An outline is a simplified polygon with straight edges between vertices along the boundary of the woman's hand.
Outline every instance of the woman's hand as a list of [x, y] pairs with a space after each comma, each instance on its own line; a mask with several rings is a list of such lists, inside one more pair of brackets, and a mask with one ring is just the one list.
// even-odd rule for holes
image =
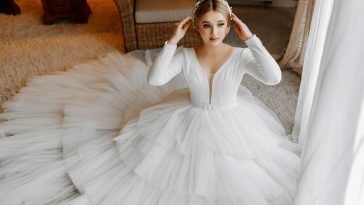
[[192, 17], [191, 16], [187, 16], [181, 21], [175, 24], [177, 26], [174, 29], [173, 35], [169, 38], [168, 43], [171, 44], [176, 44], [183, 38], [187, 31], [191, 23], [192, 19]]
[[234, 27], [235, 32], [236, 32], [241, 40], [248, 40], [252, 35], [251, 31], [249, 29], [246, 24], [241, 21], [233, 12], [232, 15], [232, 21], [234, 21], [235, 22]]

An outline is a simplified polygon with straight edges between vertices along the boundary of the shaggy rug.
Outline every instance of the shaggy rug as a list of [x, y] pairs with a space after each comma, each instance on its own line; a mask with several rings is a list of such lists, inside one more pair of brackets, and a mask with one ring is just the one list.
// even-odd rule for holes
[[[123, 38], [121, 32], [121, 26], [118, 12], [113, 0], [88, 0], [92, 11], [87, 24], [78, 24], [68, 21], [60, 21], [52, 25], [42, 25], [42, 18], [43, 12], [40, 0], [17, 0], [17, 4], [21, 7], [21, 14], [16, 16], [0, 14], [0, 101], [0, 105], [18, 92], [33, 76], [47, 74], [57, 71], [65, 71], [74, 65], [94, 59], [107, 53], [116, 51], [123, 52]], [[241, 6], [236, 6], [232, 9], [261, 39], [263, 43], [275, 58], [281, 56], [288, 41], [293, 21], [295, 8], [272, 8]], [[282, 70], [283, 77], [280, 84], [273, 86], [267, 86], [245, 74], [243, 83], [252, 93], [266, 103], [278, 116], [286, 129], [287, 133], [291, 132], [293, 123], [300, 80], [299, 76], [289, 70]], [[226, 42], [236, 46], [244, 46], [232, 30], [227, 38]]]

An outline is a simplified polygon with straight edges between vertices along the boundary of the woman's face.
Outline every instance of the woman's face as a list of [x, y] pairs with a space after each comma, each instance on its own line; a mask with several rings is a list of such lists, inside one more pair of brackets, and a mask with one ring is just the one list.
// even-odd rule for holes
[[199, 23], [198, 24], [196, 29], [199, 33], [204, 43], [207, 44], [214, 46], [221, 44], [226, 35], [228, 34], [230, 27], [227, 26], [227, 20], [221, 13], [214, 11], [210, 11], [203, 15]]

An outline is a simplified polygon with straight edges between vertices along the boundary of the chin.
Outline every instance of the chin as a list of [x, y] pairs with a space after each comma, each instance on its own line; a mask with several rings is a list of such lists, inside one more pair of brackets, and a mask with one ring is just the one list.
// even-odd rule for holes
[[208, 39], [203, 42], [207, 45], [216, 46], [223, 44], [222, 43], [222, 42], [223, 41], [219, 40], [215, 42], [212, 42]]
[[222, 41], [218, 41], [216, 42], [208, 42], [209, 45], [214, 46], [218, 46], [222, 44]]

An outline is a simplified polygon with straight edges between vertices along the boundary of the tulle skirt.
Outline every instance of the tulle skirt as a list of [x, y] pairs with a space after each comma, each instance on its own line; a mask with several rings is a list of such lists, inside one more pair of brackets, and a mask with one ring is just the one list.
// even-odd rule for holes
[[96, 60], [77, 65], [68, 71], [33, 78], [17, 95], [3, 105], [5, 111], [0, 114], [0, 203], [4, 205], [21, 204], [64, 204], [89, 205], [94, 204], [119, 205], [292, 205], [300, 171], [299, 146], [287, 139], [284, 128], [276, 115], [244, 87], [240, 86], [238, 96], [238, 106], [225, 110], [206, 110], [193, 106], [189, 100], [189, 93], [181, 75], [161, 87], [154, 87], [147, 84], [146, 77], [150, 62], [141, 60], [133, 56], [117, 53], [111, 53]]

